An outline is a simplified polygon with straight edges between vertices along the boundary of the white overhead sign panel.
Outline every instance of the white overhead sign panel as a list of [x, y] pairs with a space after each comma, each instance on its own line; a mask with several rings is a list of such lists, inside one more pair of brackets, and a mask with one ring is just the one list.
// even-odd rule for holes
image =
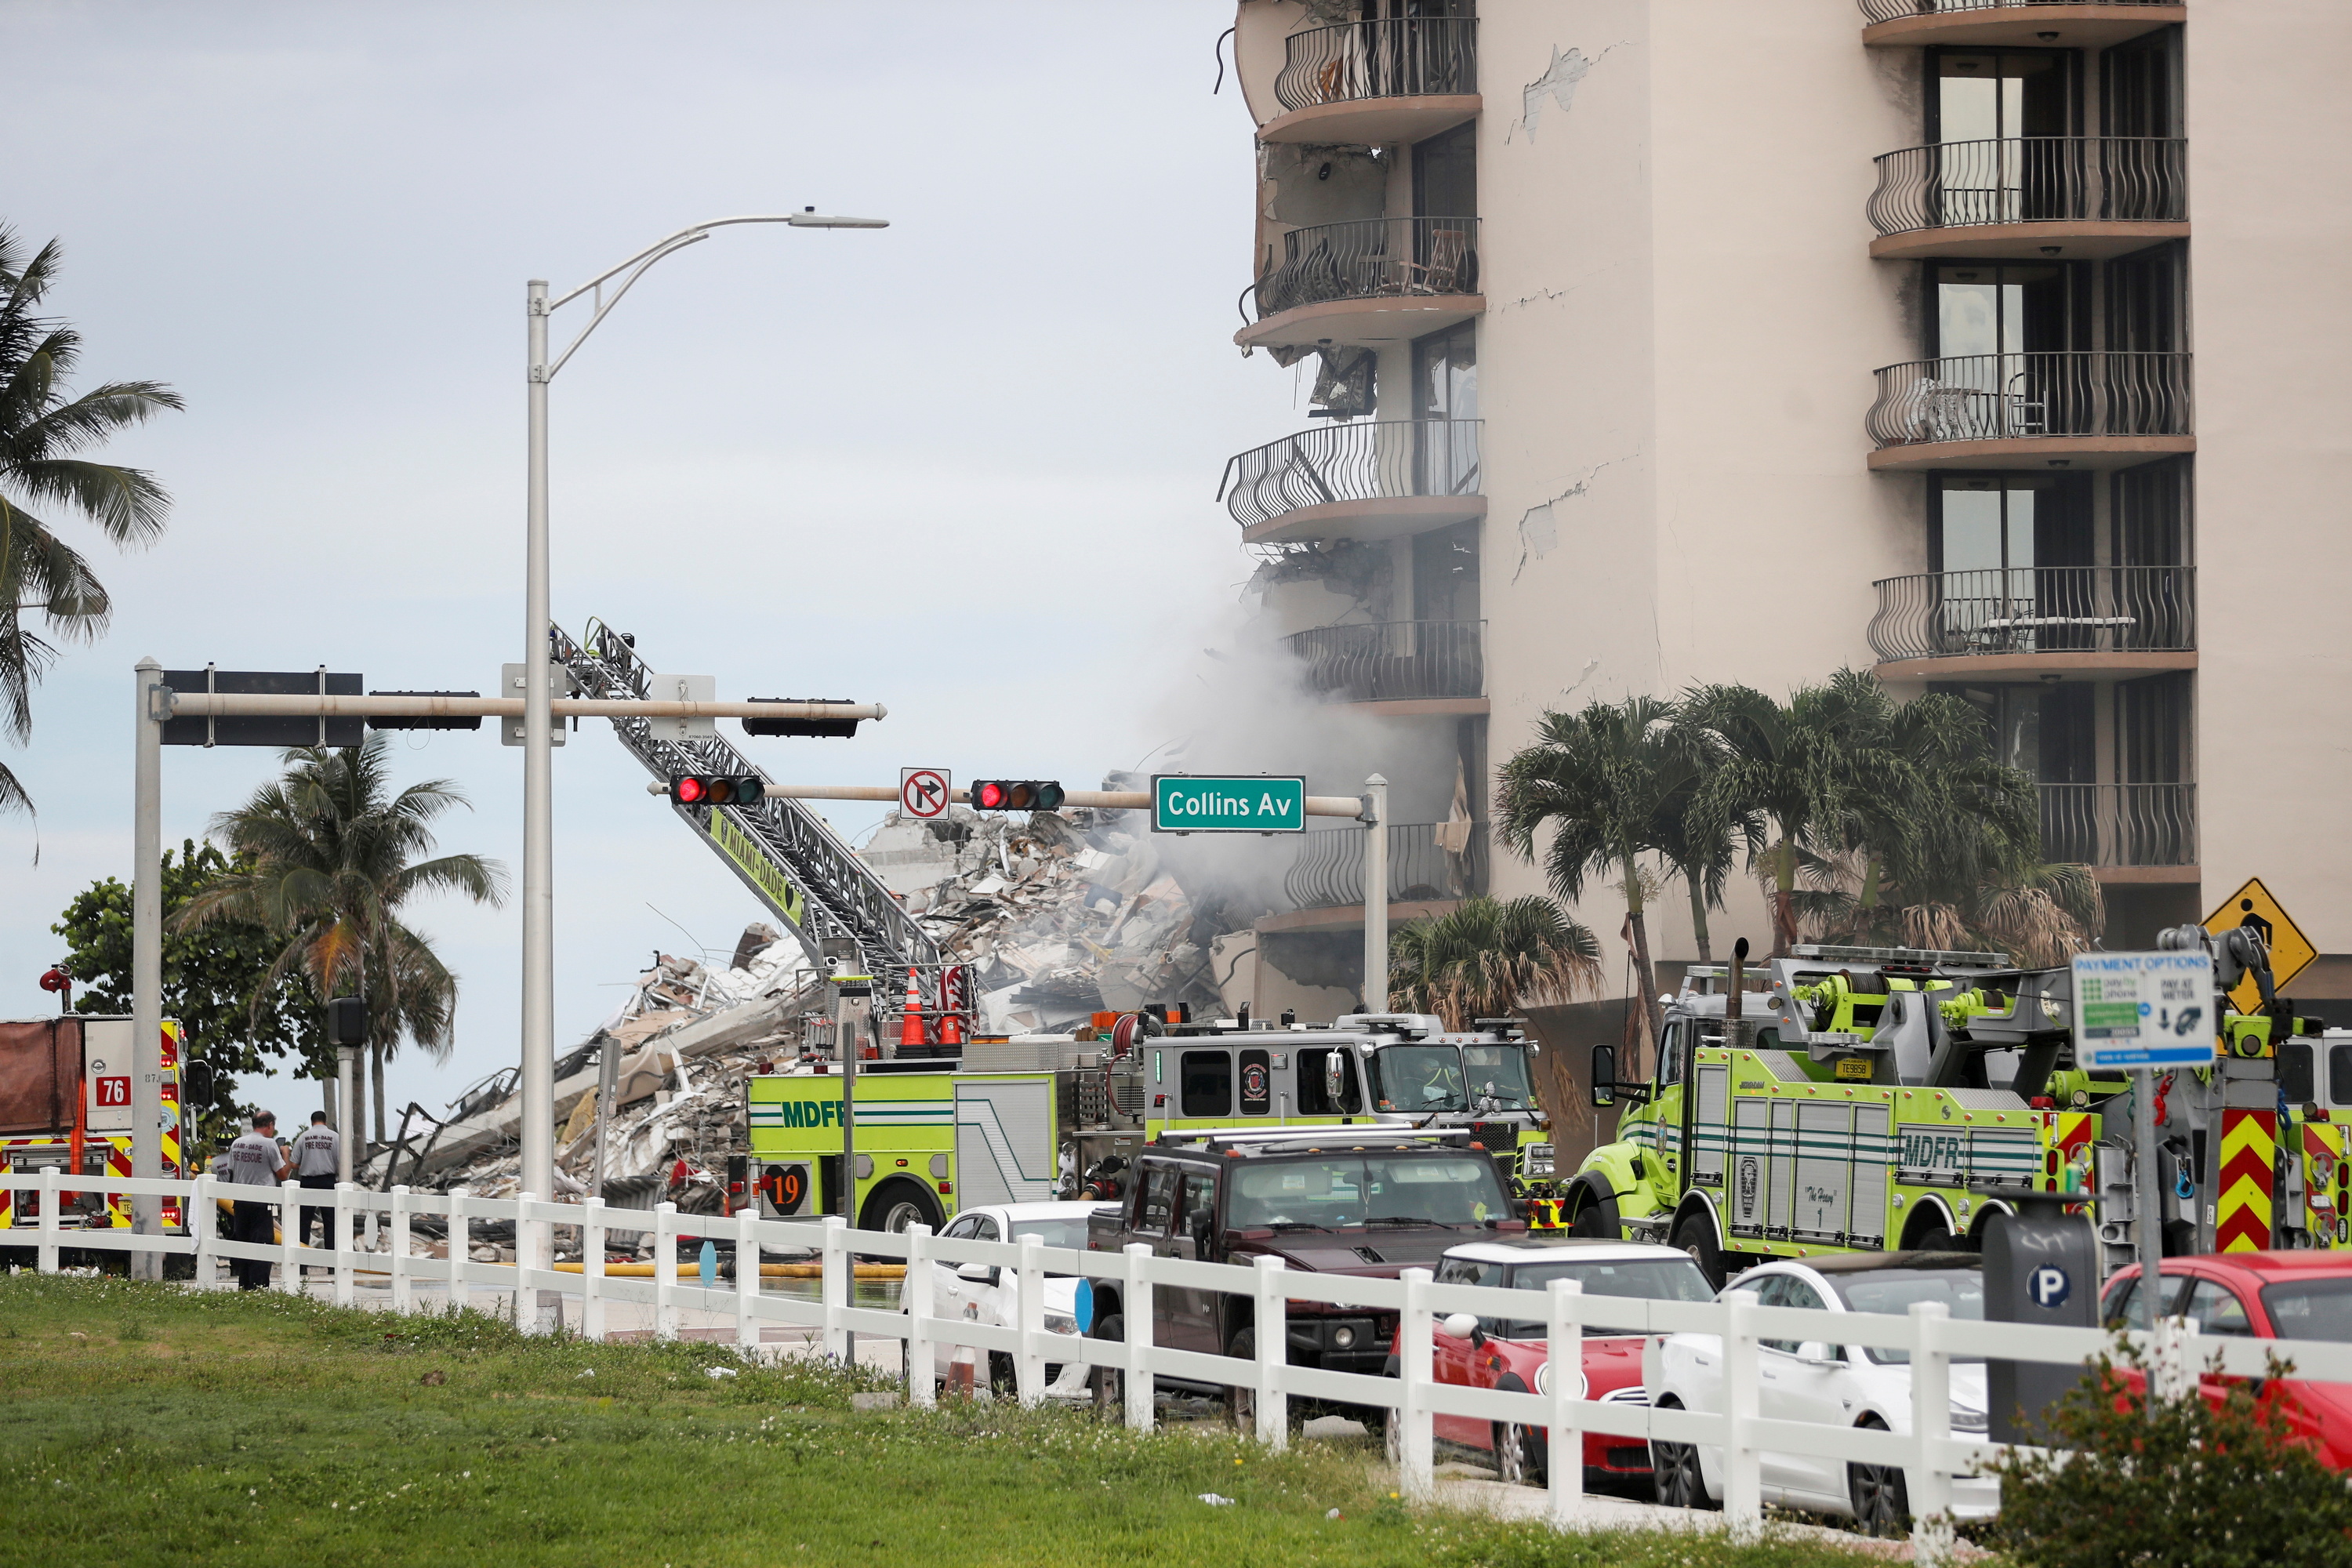
[[2145, 1069], [2210, 1064], [2214, 1058], [2216, 994], [2210, 955], [2200, 952], [2097, 952], [2078, 954], [2073, 959], [2074, 1040], [2077, 1067], [2089, 1070]]

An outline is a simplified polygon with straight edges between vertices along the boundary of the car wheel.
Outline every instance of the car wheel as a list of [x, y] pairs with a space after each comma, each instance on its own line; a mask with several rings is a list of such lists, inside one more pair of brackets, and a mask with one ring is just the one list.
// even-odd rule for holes
[[[1114, 1415], [1123, 1412], [1125, 1398], [1125, 1373], [1115, 1369], [1097, 1366], [1091, 1371], [1095, 1406], [1099, 1411]], [[1114, 1313], [1097, 1319], [1088, 1335], [1099, 1342], [1124, 1342], [1124, 1322], [1122, 1314]]]
[[1726, 1273], [1714, 1224], [1704, 1211], [1687, 1215], [1675, 1227], [1671, 1245], [1692, 1258], [1712, 1287], [1719, 1291], [1726, 1282]]
[[994, 1395], [1004, 1398], [1016, 1397], [1018, 1391], [1018, 1381], [1014, 1358], [1008, 1352], [990, 1352], [988, 1357], [990, 1389]]
[[[1849, 1493], [1858, 1529], [1866, 1536], [1897, 1539], [1908, 1533], [1910, 1526], [1906, 1485], [1902, 1467], [1849, 1464]], [[1862, 1424], [1865, 1429], [1886, 1431], [1883, 1424], [1874, 1419]]]
[[[1700, 1510], [1710, 1506], [1696, 1446], [1653, 1439], [1651, 1443], [1653, 1479], [1656, 1500], [1662, 1506]], [[1677, 1409], [1681, 1406], [1670, 1401], [1660, 1403], [1661, 1409]]]
[[1403, 1456], [1402, 1411], [1390, 1409], [1385, 1412], [1386, 1418], [1382, 1421], [1384, 1455], [1390, 1467], [1401, 1469]]
[[1548, 1434], [1512, 1424], [1498, 1424], [1493, 1428], [1492, 1438], [1497, 1479], [1507, 1484], [1541, 1487], [1548, 1484], [1546, 1448]]
[[[1230, 1386], [1227, 1393], [1227, 1413], [1230, 1425], [1244, 1434], [1255, 1431], [1255, 1390], [1254, 1386]], [[1225, 1353], [1231, 1358], [1255, 1361], [1256, 1353], [1254, 1329], [1244, 1329], [1237, 1331], [1228, 1344]]]

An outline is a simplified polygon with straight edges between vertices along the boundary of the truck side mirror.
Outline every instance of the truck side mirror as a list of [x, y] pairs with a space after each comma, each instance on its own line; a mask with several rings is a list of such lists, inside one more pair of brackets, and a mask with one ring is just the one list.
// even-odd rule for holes
[[1197, 1253], [1204, 1256], [1213, 1232], [1213, 1216], [1208, 1209], [1196, 1209], [1187, 1216], [1186, 1232], [1194, 1242]]
[[1325, 1053], [1323, 1063], [1324, 1086], [1328, 1102], [1334, 1107], [1342, 1105], [1346, 1084], [1345, 1059], [1339, 1050], [1334, 1049]]
[[1595, 1045], [1591, 1050], [1590, 1071], [1590, 1096], [1591, 1104], [1596, 1110], [1612, 1107], [1616, 1099], [1616, 1056], [1614, 1047], [1604, 1043]]

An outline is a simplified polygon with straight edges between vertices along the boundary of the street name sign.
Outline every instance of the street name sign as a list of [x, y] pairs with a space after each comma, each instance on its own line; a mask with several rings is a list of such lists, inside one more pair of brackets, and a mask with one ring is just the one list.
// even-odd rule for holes
[[1152, 776], [1153, 832], [1304, 832], [1306, 791], [1303, 777], [1181, 775], [1160, 774]]
[[2073, 959], [2074, 1037], [2076, 1066], [2087, 1070], [2145, 1070], [2212, 1063], [2216, 1031], [2214, 982], [2210, 954], [2201, 952], [2079, 952]]

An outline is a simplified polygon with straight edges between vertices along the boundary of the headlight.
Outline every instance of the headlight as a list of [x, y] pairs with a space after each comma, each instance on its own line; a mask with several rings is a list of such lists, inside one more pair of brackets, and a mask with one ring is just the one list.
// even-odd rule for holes
[[1551, 1176], [1554, 1173], [1554, 1145], [1548, 1143], [1530, 1143], [1522, 1150], [1522, 1156], [1525, 1172], [1531, 1176]]
[[1334, 1347], [1344, 1351], [1352, 1348], [1356, 1342], [1356, 1331], [1352, 1326], [1341, 1325], [1333, 1330], [1331, 1338]]
[[1063, 1334], [1076, 1335], [1079, 1331], [1076, 1320], [1071, 1316], [1049, 1313], [1043, 1316], [1043, 1326], [1045, 1331]]
[[[1549, 1395], [1552, 1388], [1552, 1364], [1548, 1359], [1538, 1370], [1536, 1376], [1536, 1392]], [[1589, 1381], [1580, 1371], [1574, 1374], [1575, 1382], [1570, 1396], [1580, 1400], [1586, 1398], [1589, 1389]]]
[[1957, 1432], [1984, 1433], [1990, 1429], [1986, 1412], [1954, 1405], [1950, 1410], [1949, 1418], [1951, 1429]]

